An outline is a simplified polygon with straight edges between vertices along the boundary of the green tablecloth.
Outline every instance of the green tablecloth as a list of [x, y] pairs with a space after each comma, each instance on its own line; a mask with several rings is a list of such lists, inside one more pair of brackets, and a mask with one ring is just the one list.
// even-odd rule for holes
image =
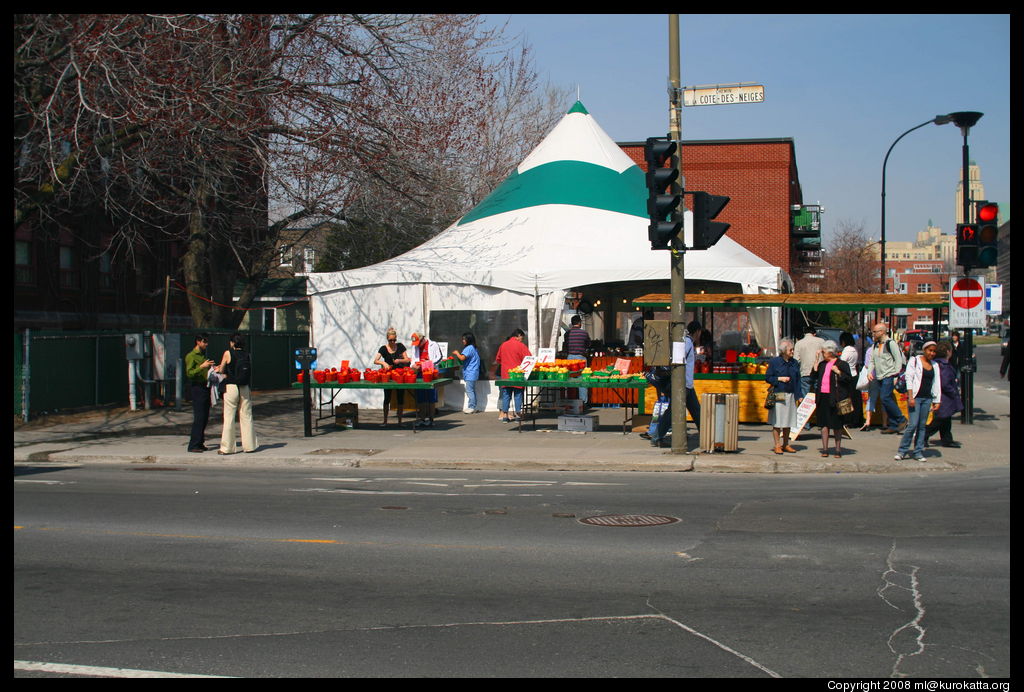
[[631, 388], [641, 390], [649, 386], [649, 382], [637, 380], [606, 382], [584, 381], [578, 378], [573, 378], [565, 381], [553, 380], [495, 380], [497, 386], [552, 388], [603, 388], [626, 389]]
[[[439, 378], [429, 382], [418, 380], [414, 383], [398, 383], [392, 382], [380, 383], [363, 380], [343, 383], [329, 382], [320, 383], [314, 382], [308, 383], [311, 389], [417, 389], [429, 390], [441, 385], [445, 385], [455, 381], [451, 378]], [[291, 386], [295, 389], [302, 389], [305, 383], [293, 382]]]

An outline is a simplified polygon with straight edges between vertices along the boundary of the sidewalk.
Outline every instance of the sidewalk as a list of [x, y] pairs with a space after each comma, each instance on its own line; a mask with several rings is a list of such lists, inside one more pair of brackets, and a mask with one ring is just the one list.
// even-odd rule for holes
[[[412, 413], [407, 415], [400, 430], [393, 421], [383, 429], [380, 409], [359, 410], [359, 428], [345, 430], [327, 420], [310, 438], [304, 437], [301, 398], [295, 390], [254, 392], [253, 399], [259, 448], [255, 453], [226, 456], [216, 454], [221, 428], [221, 407], [214, 407], [207, 431], [208, 452], [198, 454], [185, 451], [192, 420], [190, 405], [181, 413], [170, 407], [132, 412], [125, 408], [63, 416], [47, 416], [27, 424], [14, 420], [14, 460], [16, 464], [57, 463], [63, 464], [108, 463], [166, 466], [226, 466], [252, 468], [291, 466], [508, 470], [751, 472], [755, 473], [946, 472], [1010, 466], [1010, 400], [1006, 392], [976, 391], [974, 424], [967, 427], [954, 418], [953, 436], [964, 445], [959, 449], [928, 447], [925, 462], [893, 459], [900, 437], [853, 430], [840, 459], [819, 457], [820, 433], [817, 428], [805, 432], [793, 445], [797, 454], [774, 455], [771, 428], [760, 424], [741, 424], [738, 452], [672, 454], [671, 450], [654, 448], [637, 433], [622, 434], [622, 410], [615, 408], [590, 409], [585, 413], [598, 416], [600, 427], [596, 432], [559, 432], [555, 415], [539, 418], [536, 430], [526, 423], [520, 433], [515, 425], [498, 422], [496, 411], [471, 415], [441, 410], [432, 428], [412, 431]], [[688, 449], [695, 450], [699, 443], [692, 423]]]

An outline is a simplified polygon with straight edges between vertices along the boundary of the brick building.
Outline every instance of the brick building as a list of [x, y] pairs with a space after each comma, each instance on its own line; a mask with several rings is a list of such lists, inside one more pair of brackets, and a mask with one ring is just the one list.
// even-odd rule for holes
[[146, 246], [141, 243], [132, 249], [135, 254], [134, 266], [122, 257], [115, 257], [108, 247], [114, 232], [102, 214], [96, 213], [39, 222], [35, 220], [21, 224], [14, 230], [14, 329], [117, 330], [161, 327], [166, 308], [168, 327], [176, 329], [190, 327], [191, 319], [187, 302], [179, 291], [172, 290], [165, 304], [165, 289], [168, 275], [175, 275], [184, 249], [180, 240], [158, 239]]
[[[680, 159], [686, 188], [727, 196], [732, 199], [716, 220], [731, 224], [728, 236], [770, 264], [778, 266], [792, 276], [798, 292], [815, 292], [818, 284], [813, 278], [819, 259], [818, 254], [805, 250], [816, 245], [820, 250], [820, 230], [816, 238], [796, 238], [792, 223], [793, 205], [802, 205], [803, 201], [796, 160], [793, 138], [682, 141]], [[643, 142], [619, 142], [622, 148], [642, 169], [646, 170]], [[685, 203], [688, 207], [693, 198], [687, 197]]]

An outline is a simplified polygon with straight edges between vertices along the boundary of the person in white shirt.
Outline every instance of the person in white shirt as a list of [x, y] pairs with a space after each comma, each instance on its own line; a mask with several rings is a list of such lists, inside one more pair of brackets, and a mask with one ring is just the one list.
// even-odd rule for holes
[[818, 366], [821, 356], [821, 350], [825, 344], [825, 340], [817, 336], [815, 327], [807, 325], [804, 330], [804, 336], [794, 344], [794, 356], [800, 365], [800, 386], [799, 399], [804, 398], [811, 388], [811, 371]]

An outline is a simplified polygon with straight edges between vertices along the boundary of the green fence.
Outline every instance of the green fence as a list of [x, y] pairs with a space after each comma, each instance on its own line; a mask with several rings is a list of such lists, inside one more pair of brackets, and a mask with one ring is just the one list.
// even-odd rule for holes
[[[138, 332], [77, 332], [28, 330], [27, 335], [25, 331], [14, 333], [14, 407], [16, 416], [24, 416], [23, 400], [28, 398], [28, 414], [65, 409], [128, 404], [129, 400], [129, 362], [126, 357], [125, 334]], [[306, 332], [244, 332], [253, 361], [253, 390], [287, 389], [295, 378], [293, 349], [309, 345]], [[207, 352], [210, 358], [219, 362], [234, 330], [205, 330], [210, 337]], [[194, 346], [194, 332], [180, 333], [182, 359]], [[165, 385], [164, 400], [172, 400], [175, 390], [173, 382]], [[142, 390], [140, 386], [138, 406], [142, 406]], [[28, 377], [26, 381], [26, 352]]]

